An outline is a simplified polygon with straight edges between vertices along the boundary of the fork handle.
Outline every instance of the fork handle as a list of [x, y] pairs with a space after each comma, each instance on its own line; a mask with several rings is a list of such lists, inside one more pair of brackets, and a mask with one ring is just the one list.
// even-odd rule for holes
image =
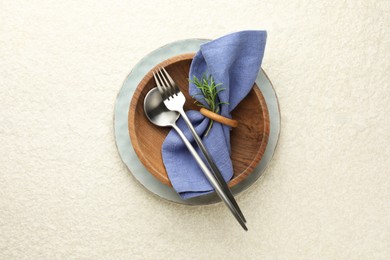
[[197, 134], [195, 129], [183, 109], [177, 111], [180, 113], [191, 132], [195, 140], [206, 160], [211, 169], [213, 174], [217, 180], [227, 196], [232, 203], [243, 221], [246, 222], [246, 220], [237, 203], [227, 184], [218, 168], [214, 162], [211, 156], [207, 150], [198, 134]]
[[191, 144], [185, 136], [183, 132], [182, 132], [180, 128], [178, 128], [176, 124], [171, 125], [176, 131], [179, 135], [183, 141], [201, 169], [210, 183], [214, 188], [216, 192], [221, 199], [228, 207], [237, 220], [243, 228], [244, 230], [248, 230], [244, 222], [241, 218], [237, 211], [236, 211], [234, 206], [224, 192], [218, 181], [210, 171]]

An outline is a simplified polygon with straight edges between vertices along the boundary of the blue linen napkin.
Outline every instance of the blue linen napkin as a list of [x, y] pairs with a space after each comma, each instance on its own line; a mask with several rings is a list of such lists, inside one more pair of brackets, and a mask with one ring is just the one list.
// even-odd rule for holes
[[[231, 118], [230, 112], [236, 107], [252, 88], [260, 68], [263, 57], [267, 35], [266, 31], [242, 31], [227, 35], [217, 39], [201, 45], [200, 49], [193, 59], [190, 69], [189, 77], [191, 80], [195, 76], [200, 80], [205, 72], [212, 76], [216, 83], [223, 83], [220, 87], [226, 89], [218, 93], [219, 101], [230, 103], [221, 105], [220, 115]], [[169, 178], [176, 192], [184, 199], [199, 196], [213, 191], [213, 188], [176, 132], [172, 129], [167, 136], [162, 146], [162, 157]], [[233, 175], [233, 169], [230, 157], [230, 127], [214, 122], [208, 136], [203, 136], [208, 127], [209, 119], [195, 110], [185, 112], [188, 116], [222, 174], [225, 180], [229, 181]], [[203, 159], [203, 157], [183, 119], [181, 117], [176, 123]], [[193, 83], [189, 83], [189, 92], [192, 97], [201, 92]], [[198, 102], [204, 102], [200, 98]]]

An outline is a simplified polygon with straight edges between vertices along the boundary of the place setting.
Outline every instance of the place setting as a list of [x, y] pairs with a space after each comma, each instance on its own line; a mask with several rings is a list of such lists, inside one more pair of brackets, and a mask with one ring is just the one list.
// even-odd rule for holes
[[169, 201], [189, 205], [205, 205], [221, 201], [240, 226], [246, 231], [251, 220], [245, 218], [245, 214], [249, 209], [242, 209], [237, 201], [237, 195], [251, 186], [262, 174], [271, 160], [277, 145], [280, 131], [280, 111], [276, 94], [271, 82], [261, 66], [265, 53], [267, 35], [266, 31], [253, 30], [232, 33], [213, 40], [203, 39], [189, 39], [172, 42], [151, 52], [135, 65], [125, 80], [115, 102], [114, 125], [116, 144], [121, 158], [137, 181], [151, 193]]

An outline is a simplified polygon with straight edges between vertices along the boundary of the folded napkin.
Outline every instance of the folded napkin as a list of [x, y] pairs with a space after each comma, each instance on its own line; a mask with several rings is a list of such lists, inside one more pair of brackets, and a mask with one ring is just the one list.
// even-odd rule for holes
[[[191, 79], [195, 76], [200, 80], [205, 72], [212, 76], [216, 83], [221, 83], [220, 88], [226, 89], [218, 93], [219, 101], [229, 103], [221, 105], [220, 112], [222, 116], [231, 118], [230, 113], [251, 90], [261, 66], [267, 36], [266, 31], [243, 31], [230, 34], [201, 45], [200, 49], [192, 61], [189, 78]], [[164, 141], [162, 148], [162, 155], [164, 164], [173, 187], [183, 199], [194, 197], [213, 191], [213, 188], [176, 132], [172, 129]], [[230, 127], [214, 122], [209, 135], [203, 136], [208, 127], [209, 119], [198, 112], [199, 111], [186, 111], [188, 116], [222, 174], [225, 180], [229, 181], [233, 175], [233, 169], [230, 157]], [[203, 157], [183, 119], [181, 118], [177, 121], [178, 126], [196, 149], [199, 155]], [[189, 92], [191, 96], [202, 93], [193, 83], [189, 83]], [[198, 102], [205, 102], [199, 98]]]

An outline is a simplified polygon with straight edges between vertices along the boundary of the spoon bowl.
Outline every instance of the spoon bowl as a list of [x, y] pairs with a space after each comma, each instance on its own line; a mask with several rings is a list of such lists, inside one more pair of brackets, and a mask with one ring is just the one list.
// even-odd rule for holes
[[164, 127], [173, 126], [179, 117], [181, 115], [177, 112], [168, 110], [164, 104], [160, 93], [157, 88], [152, 88], [146, 95], [144, 101], [144, 110], [147, 117], [152, 123], [158, 126]]

